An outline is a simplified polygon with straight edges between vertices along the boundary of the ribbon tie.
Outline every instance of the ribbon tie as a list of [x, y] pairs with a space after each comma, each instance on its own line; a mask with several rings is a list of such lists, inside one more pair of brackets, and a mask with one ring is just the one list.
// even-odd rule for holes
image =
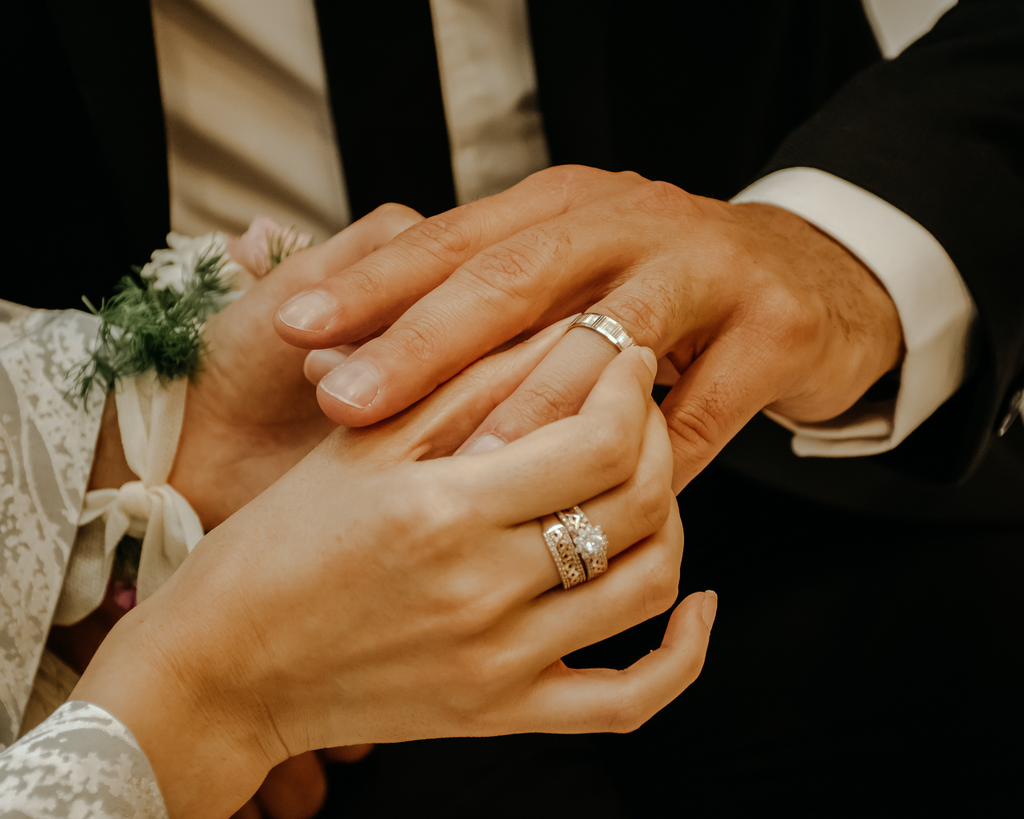
[[152, 594], [174, 572], [203, 535], [201, 522], [184, 497], [166, 483], [172, 466], [183, 421], [187, 379], [181, 378], [162, 384], [153, 372], [135, 378], [119, 380], [115, 393], [122, 443], [129, 468], [142, 480], [128, 482], [118, 489], [99, 489], [87, 493], [54, 621], [58, 626], [76, 623], [97, 608], [104, 599], [117, 546], [125, 535], [143, 539], [137, 584], [137, 598], [140, 602]]

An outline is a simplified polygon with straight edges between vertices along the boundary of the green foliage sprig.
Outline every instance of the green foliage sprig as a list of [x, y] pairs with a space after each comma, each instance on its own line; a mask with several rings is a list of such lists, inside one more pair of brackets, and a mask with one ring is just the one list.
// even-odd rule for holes
[[224, 253], [208, 251], [198, 255], [192, 275], [187, 277], [181, 292], [170, 287], [156, 288], [154, 280], [143, 279], [142, 283], [127, 275], [122, 279], [114, 296], [103, 300], [98, 310], [84, 295], [83, 300], [90, 311], [101, 319], [98, 344], [88, 359], [72, 370], [73, 385], [70, 391], [84, 402], [97, 382], [106, 392], [113, 388], [118, 379], [137, 376], [153, 368], [161, 378], [192, 377], [198, 372], [205, 346], [202, 334], [203, 325], [210, 316], [223, 306], [223, 299], [233, 288], [232, 278], [220, 275], [228, 260]]

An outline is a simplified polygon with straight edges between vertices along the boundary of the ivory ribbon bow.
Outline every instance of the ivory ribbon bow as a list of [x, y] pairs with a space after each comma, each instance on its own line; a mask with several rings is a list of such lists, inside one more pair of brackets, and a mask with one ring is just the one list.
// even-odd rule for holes
[[142, 479], [124, 484], [120, 489], [100, 489], [86, 493], [77, 533], [53, 623], [63, 626], [77, 622], [97, 608], [104, 599], [118, 542], [126, 535], [143, 539], [137, 585], [137, 598], [140, 602], [152, 594], [178, 567], [203, 535], [201, 522], [184, 497], [166, 483], [174, 460], [183, 421], [187, 379], [181, 378], [162, 384], [152, 371], [136, 378], [119, 380], [115, 395], [121, 438], [128, 466]]

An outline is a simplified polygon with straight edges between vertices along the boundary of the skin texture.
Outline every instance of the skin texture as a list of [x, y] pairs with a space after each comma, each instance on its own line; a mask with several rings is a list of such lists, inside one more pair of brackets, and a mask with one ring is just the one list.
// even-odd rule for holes
[[[902, 334], [896, 309], [886, 291], [856, 257], [801, 218], [778, 208], [756, 204], [734, 205], [691, 195], [671, 184], [566, 165], [539, 172], [508, 191], [418, 223], [383, 248], [317, 284], [314, 299], [298, 297], [283, 305], [274, 322], [284, 340], [309, 350], [368, 340], [321, 380], [317, 399], [327, 415], [342, 424], [359, 426], [375, 422], [405, 408], [488, 351], [564, 317], [587, 310], [618, 319], [638, 344], [649, 346], [682, 374], [663, 406], [674, 454], [674, 486], [678, 490], [694, 477], [755, 413], [766, 407], [799, 422], [831, 420], [854, 404], [875, 381], [902, 361]], [[616, 350], [594, 332], [580, 329], [570, 332], [512, 397], [487, 418], [468, 443], [488, 435], [481, 447], [512, 441], [543, 424], [575, 412]], [[327, 358], [306, 370], [318, 375]]]
[[[649, 397], [657, 362], [651, 350], [629, 350], [608, 366], [577, 415], [548, 425], [495, 452], [446, 458], [549, 352], [561, 335], [553, 330], [535, 341], [482, 360], [416, 407], [372, 429], [338, 429], [279, 481], [205, 537], [169, 582], [115, 626], [72, 695], [107, 708], [131, 729], [154, 767], [171, 817], [223, 817], [238, 809], [275, 765], [317, 747], [444, 736], [480, 736], [533, 731], [632, 731], [692, 683], [701, 669], [717, 604], [714, 593], [692, 594], [675, 610], [661, 646], [624, 671], [567, 668], [559, 658], [666, 610], [675, 602], [683, 535], [671, 487], [671, 452], [664, 418]], [[607, 531], [611, 564], [607, 574], [565, 592], [541, 537], [538, 517], [577, 503]]]

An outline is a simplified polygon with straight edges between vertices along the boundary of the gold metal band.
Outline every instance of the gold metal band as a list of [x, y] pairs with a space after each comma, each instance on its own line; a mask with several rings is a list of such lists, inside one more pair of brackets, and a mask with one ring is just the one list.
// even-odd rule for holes
[[569, 330], [575, 327], [582, 327], [593, 330], [603, 336], [621, 352], [635, 345], [634, 340], [617, 321], [605, 315], [596, 313], [585, 313], [574, 320], [569, 326]]
[[542, 530], [545, 541], [554, 561], [564, 588], [568, 589], [583, 582], [587, 579], [585, 569], [578, 554], [574, 543], [565, 525], [555, 515], [546, 515], [541, 520]]

